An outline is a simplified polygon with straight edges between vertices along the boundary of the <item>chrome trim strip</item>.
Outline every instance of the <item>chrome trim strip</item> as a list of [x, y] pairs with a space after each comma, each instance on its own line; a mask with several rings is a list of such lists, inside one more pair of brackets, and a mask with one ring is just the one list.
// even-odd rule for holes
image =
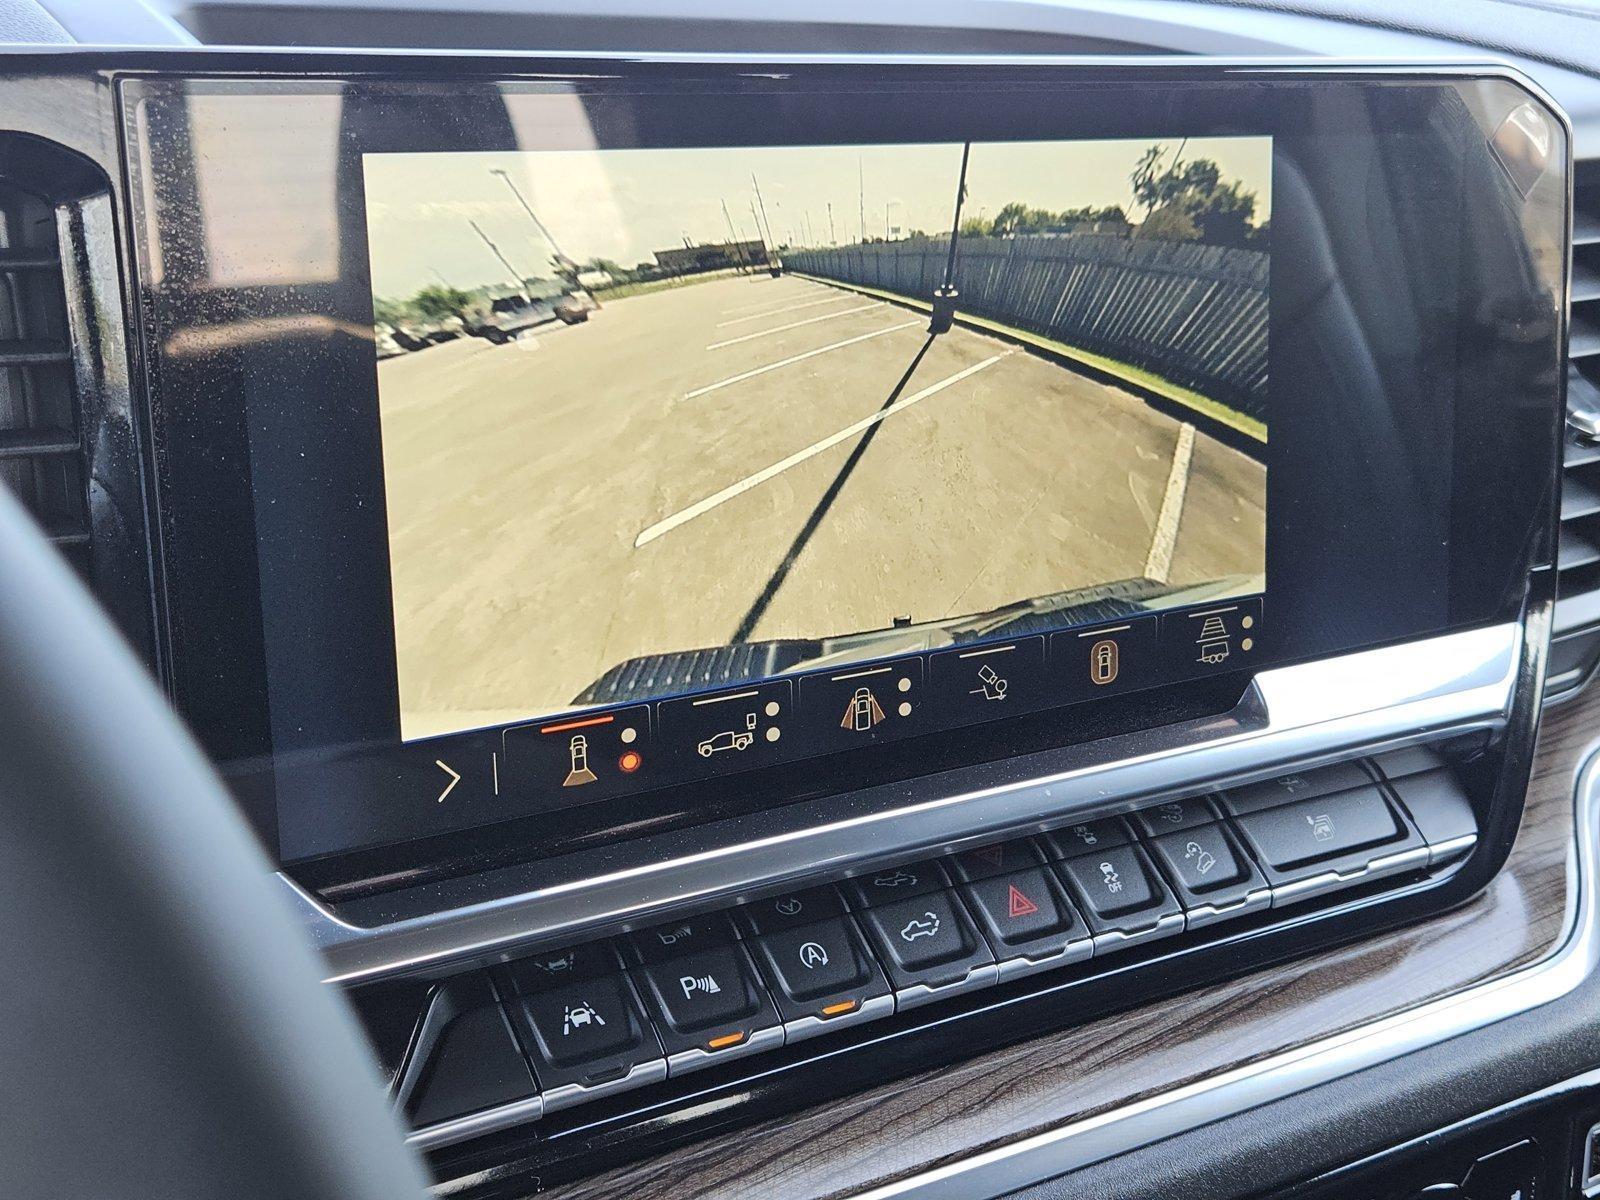
[[1023, 956], [1004, 959], [997, 964], [997, 984], [1090, 959], [1095, 949], [1093, 937], [1086, 935], [1067, 942], [1059, 951], [1041, 958], [1033, 959]]
[[784, 1025], [785, 1043], [790, 1044], [827, 1033], [836, 1029], [891, 1015], [895, 1009], [895, 997], [892, 991], [879, 996], [872, 997], [862, 1002], [854, 1011], [831, 1017], [812, 1015], [792, 1019]]
[[781, 1024], [752, 1031], [742, 1042], [726, 1048], [714, 1051], [696, 1047], [670, 1054], [667, 1058], [667, 1077], [677, 1077], [693, 1071], [713, 1066], [734, 1058], [782, 1046], [785, 1041], [785, 1029]]
[[[905, 804], [906, 784], [889, 785], [832, 801], [850, 814], [808, 828], [629, 867], [606, 874], [383, 925], [363, 928], [342, 919], [287, 876], [279, 877], [304, 926], [328, 962], [327, 981], [347, 983], [474, 958], [484, 962], [515, 947], [577, 939], [616, 929], [673, 905], [721, 903], [752, 890], [879, 863], [888, 855], [918, 856], [1028, 832], [1250, 775], [1332, 760], [1361, 751], [1395, 748], [1444, 734], [1504, 726], [1512, 698], [1523, 636], [1519, 623], [1506, 624], [1260, 672], [1234, 712], [947, 774], [972, 786]], [[863, 811], [869, 801], [893, 798], [899, 805], [886, 811]], [[1040, 772], [1018, 781], [1018, 769]]]
[[1094, 935], [1094, 957], [1119, 951], [1127, 946], [1181, 933], [1185, 931], [1187, 918], [1181, 909], [1177, 912], [1162, 914], [1153, 925], [1132, 930], [1110, 929]]
[[1478, 836], [1475, 832], [1430, 846], [1429, 866], [1434, 866], [1446, 863], [1455, 858], [1462, 857], [1471, 852], [1477, 844]]
[[894, 992], [897, 1013], [902, 1012], [958, 994], [993, 985], [999, 981], [999, 969], [996, 963], [974, 966], [963, 979], [944, 985], [911, 984]]
[[1525, 968], [1369, 1024], [1135, 1102], [984, 1153], [857, 1194], [857, 1200], [977, 1200], [1000, 1197], [1066, 1173], [1252, 1109], [1501, 1021], [1557, 1000], [1579, 986], [1600, 964], [1600, 926], [1593, 878], [1600, 839], [1600, 759], [1590, 745], [1576, 790], [1576, 839], [1568, 857], [1568, 903], [1562, 940], [1550, 954]]
[[[663, 1081], [668, 1077], [668, 1064], [664, 1058], [633, 1065], [624, 1076], [593, 1085], [569, 1084], [545, 1090], [543, 1096], [545, 1112], [552, 1112], [607, 1095]], [[480, 1115], [486, 1118], [498, 1116], [497, 1120], [486, 1128], [502, 1128], [515, 1123], [519, 1119], [505, 1114], [504, 1109], [491, 1109]]]
[[407, 1144], [425, 1151], [465, 1140], [495, 1130], [540, 1117], [545, 1110], [544, 1096], [536, 1095], [531, 1097], [433, 1125], [408, 1133], [405, 1139]]
[[1273, 888], [1264, 884], [1246, 893], [1244, 897], [1233, 903], [1219, 906], [1207, 903], [1194, 906], [1185, 910], [1185, 929], [1190, 930], [1198, 929], [1219, 921], [1228, 920], [1253, 911], [1272, 907], [1274, 900]]
[[[1424, 844], [1373, 859], [1360, 867], [1343, 871], [1336, 870], [1324, 872], [1273, 886], [1272, 907], [1282, 907], [1412, 869], [1424, 868], [1430, 864], [1432, 848]], [[1465, 840], [1474, 845], [1478, 837], [1474, 833]]]

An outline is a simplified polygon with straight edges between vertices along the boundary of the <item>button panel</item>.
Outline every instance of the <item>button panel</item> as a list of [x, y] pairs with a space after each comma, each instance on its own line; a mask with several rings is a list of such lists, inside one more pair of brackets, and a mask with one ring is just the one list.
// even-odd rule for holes
[[994, 955], [976, 929], [957, 895], [946, 890], [876, 904], [861, 911], [861, 920], [896, 991], [898, 1007], [904, 1008], [950, 992], [992, 981], [996, 975]]
[[944, 888], [948, 885], [949, 880], [941, 864], [932, 860], [886, 868], [846, 880], [845, 888], [854, 906], [869, 907]]
[[1017, 977], [1119, 952], [1127, 947], [1406, 871], [1424, 870], [1465, 856], [1479, 835], [1472, 805], [1443, 758], [1409, 751], [1403, 758], [1320, 767], [1205, 795], [1164, 799], [1122, 816], [1102, 817], [751, 901], [728, 910], [642, 928], [620, 937], [526, 955], [492, 970], [457, 976], [435, 991], [396, 1086], [396, 1102], [413, 1118], [415, 1143], [430, 1147], [485, 1131], [486, 1114], [513, 1124], [576, 1103]]
[[996, 876], [963, 886], [961, 892], [991, 947], [1000, 959], [999, 972], [1001, 979], [1026, 974], [1090, 957], [1093, 939], [1058, 881], [1042, 868], [1031, 868]]
[[893, 993], [884, 974], [852, 918], [843, 916], [764, 937], [755, 942], [756, 953], [783, 1021], [787, 1041], [794, 1041], [828, 1032], [894, 1009]]
[[1041, 859], [1031, 839], [1024, 838], [988, 845], [951, 856], [947, 861], [951, 874], [961, 881], [970, 883], [1001, 874], [1025, 870], [1037, 866]]
[[837, 891], [831, 887], [819, 887], [768, 898], [741, 907], [739, 914], [744, 930], [752, 936], [766, 935], [844, 915], [846, 908]]
[[1050, 857], [1060, 859], [1070, 858], [1082, 854], [1102, 852], [1111, 848], [1129, 844], [1132, 835], [1122, 818], [1112, 817], [1070, 825], [1044, 834], [1040, 840], [1042, 846]]
[[1164, 871], [1185, 910], [1188, 928], [1271, 905], [1271, 892], [1261, 871], [1241, 849], [1224, 823], [1218, 821], [1156, 838], [1149, 844], [1153, 855]]
[[1150, 839], [1215, 821], [1218, 815], [1210, 801], [1205, 796], [1193, 796], [1161, 803], [1133, 814], [1132, 821], [1142, 835]]
[[1045, 637], [1035, 636], [1014, 641], [939, 652], [928, 657], [928, 687], [936, 719], [948, 724], [971, 724], [994, 720], [1057, 703], [1045, 674]]

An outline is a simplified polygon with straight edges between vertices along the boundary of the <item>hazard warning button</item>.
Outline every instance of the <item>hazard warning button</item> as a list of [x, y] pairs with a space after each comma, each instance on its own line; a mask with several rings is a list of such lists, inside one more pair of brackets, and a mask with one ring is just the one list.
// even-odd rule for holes
[[1057, 883], [1037, 868], [1009, 872], [965, 885], [962, 890], [999, 958], [1017, 955], [1032, 957], [1052, 954], [1068, 942], [1086, 937], [1086, 927]]

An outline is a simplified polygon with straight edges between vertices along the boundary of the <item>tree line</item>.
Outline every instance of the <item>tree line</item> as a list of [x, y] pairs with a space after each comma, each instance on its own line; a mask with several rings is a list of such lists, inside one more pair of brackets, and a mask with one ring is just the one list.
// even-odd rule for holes
[[1135, 223], [1121, 205], [1089, 206], [1054, 211], [1012, 201], [991, 216], [964, 217], [960, 229], [962, 237], [1003, 237], [1080, 232], [1099, 225], [1106, 232], [1130, 232], [1132, 236], [1173, 241], [1194, 241], [1227, 246], [1265, 246], [1270, 222], [1255, 222], [1258, 197], [1238, 180], [1224, 180], [1219, 163], [1204, 157], [1183, 162], [1181, 148], [1173, 154], [1165, 143], [1155, 143], [1142, 152], [1129, 177], [1140, 219]]

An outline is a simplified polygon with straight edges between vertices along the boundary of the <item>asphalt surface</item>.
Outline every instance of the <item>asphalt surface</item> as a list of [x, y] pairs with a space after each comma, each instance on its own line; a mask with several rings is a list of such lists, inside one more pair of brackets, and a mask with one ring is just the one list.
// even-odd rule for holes
[[731, 278], [612, 301], [581, 326], [548, 325], [503, 348], [466, 338], [378, 364], [404, 731], [406, 738], [561, 710], [607, 669], [634, 655], [725, 644], [738, 637], [820, 636], [971, 613], [1043, 593], [1161, 572], [1175, 585], [1264, 570], [1265, 470], [1259, 463], [1155, 411], [1134, 396], [998, 340], [959, 328], [930, 342], [920, 314], [811, 281]]

